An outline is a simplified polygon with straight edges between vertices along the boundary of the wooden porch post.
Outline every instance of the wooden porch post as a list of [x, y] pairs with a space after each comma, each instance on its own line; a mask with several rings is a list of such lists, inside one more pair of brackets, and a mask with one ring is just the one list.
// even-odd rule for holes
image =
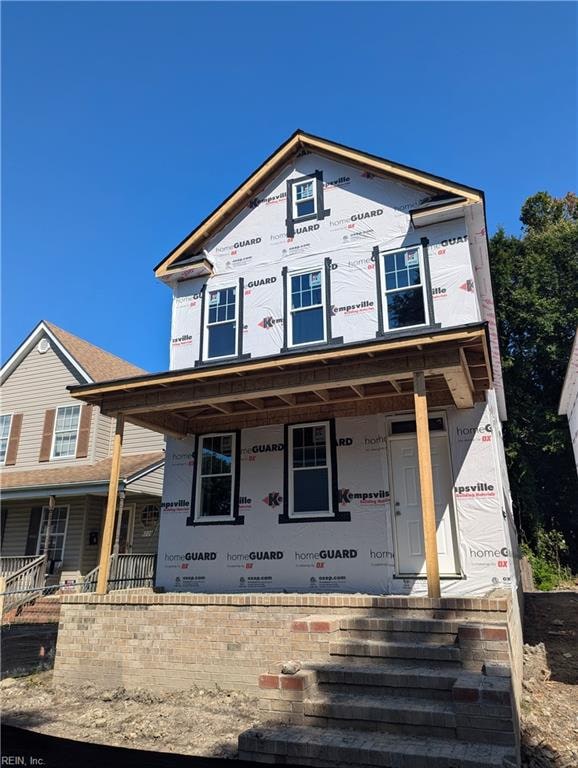
[[436, 527], [436, 523], [431, 454], [427, 402], [424, 372], [414, 372], [414, 399], [416, 419], [416, 427], [421, 499], [428, 593], [429, 597], [436, 598], [441, 596]]
[[116, 511], [121, 459], [124, 425], [124, 414], [118, 414], [116, 420], [108, 495], [104, 527], [101, 545], [99, 567], [96, 591], [97, 594], [106, 594], [107, 590], [110, 561]]

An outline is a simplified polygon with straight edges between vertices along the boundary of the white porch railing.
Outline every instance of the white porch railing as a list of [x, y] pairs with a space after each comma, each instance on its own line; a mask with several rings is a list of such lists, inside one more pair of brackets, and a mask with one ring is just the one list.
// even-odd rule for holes
[[[114, 590], [153, 586], [154, 573], [156, 558], [155, 554], [120, 554], [111, 556], [108, 584], [108, 590]], [[83, 578], [83, 592], [95, 592], [99, 570], [98, 566]]]
[[45, 583], [46, 559], [43, 555], [35, 558], [20, 558], [24, 560], [31, 560], [18, 570], [0, 578], [0, 615], [27, 603], [39, 596]]
[[31, 564], [39, 558], [36, 554], [32, 556], [0, 556], [0, 575], [7, 577], [14, 573]]

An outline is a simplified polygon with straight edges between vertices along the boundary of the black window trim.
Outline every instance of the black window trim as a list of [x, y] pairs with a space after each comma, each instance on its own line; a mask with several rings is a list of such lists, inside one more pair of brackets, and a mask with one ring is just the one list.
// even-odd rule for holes
[[[278, 524], [292, 524], [348, 522], [352, 519], [349, 511], [339, 509], [338, 471], [337, 460], [337, 446], [335, 418], [327, 418], [314, 421], [310, 420], [284, 424], [284, 444], [283, 495], [283, 511], [278, 518]], [[310, 425], [319, 424], [329, 425], [329, 457], [331, 472], [331, 498], [332, 516], [326, 515], [314, 517], [291, 517], [289, 507], [289, 484], [290, 480], [289, 459], [289, 429], [303, 425]]]
[[199, 349], [199, 359], [195, 361], [194, 367], [206, 367], [226, 363], [243, 361], [251, 358], [251, 353], [243, 353], [243, 344], [244, 338], [243, 334], [244, 322], [244, 277], [239, 277], [235, 287], [234, 282], [229, 285], [214, 289], [221, 290], [225, 288], [236, 287], [237, 295], [237, 347], [235, 355], [212, 358], [205, 357], [205, 335], [208, 341], [208, 324], [206, 321], [206, 296], [207, 292], [210, 288], [207, 281], [201, 288], [201, 299]]
[[[312, 174], [309, 174], [287, 180], [286, 200], [287, 204], [287, 212], [286, 225], [288, 238], [293, 238], [295, 234], [295, 226], [308, 221], [318, 220], [322, 220], [330, 215], [330, 209], [324, 209], [323, 171], [319, 170], [315, 170]], [[312, 179], [316, 180], [316, 209], [314, 213], [299, 217], [293, 217], [293, 187], [297, 184], [299, 184]]]
[[[441, 328], [441, 323], [436, 323], [434, 310], [429, 259], [429, 241], [428, 237], [422, 237], [419, 243], [414, 243], [391, 249], [381, 250], [378, 245], [373, 248], [372, 253], [375, 269], [378, 318], [378, 329], [376, 333], [376, 338], [392, 337], [392, 338], [415, 335], [416, 331], [430, 329]], [[385, 292], [382, 284], [381, 271], [381, 256], [386, 253], [392, 253], [413, 248], [419, 248], [421, 246], [422, 250], [423, 268], [423, 285], [427, 306], [428, 322], [421, 325], [389, 330], [385, 330], [384, 323], [385, 303]]]
[[[342, 345], [344, 341], [342, 336], [338, 337], [333, 336], [332, 327], [331, 283], [332, 261], [330, 257], [325, 257], [323, 266], [313, 267], [308, 271], [324, 271], [324, 286], [323, 307], [325, 315], [325, 339], [305, 344], [289, 345], [289, 324], [292, 318], [289, 306], [289, 282], [288, 278], [292, 273], [287, 265], [282, 268], [283, 314], [283, 345], [280, 351], [281, 354], [286, 354], [312, 350], [322, 348]], [[294, 273], [305, 273], [305, 269], [295, 269]]]
[[[192, 482], [190, 515], [186, 520], [186, 526], [194, 527], [201, 526], [236, 525], [243, 525], [245, 520], [243, 515], [239, 514], [240, 483], [241, 461], [241, 430], [224, 430], [220, 432], [213, 431], [194, 435], [194, 468]], [[233, 505], [231, 518], [227, 520], [214, 520], [202, 518], [196, 519], [195, 515], [198, 489], [197, 485], [198, 469], [201, 441], [203, 437], [210, 435], [220, 435], [231, 434], [235, 435], [234, 448]]]

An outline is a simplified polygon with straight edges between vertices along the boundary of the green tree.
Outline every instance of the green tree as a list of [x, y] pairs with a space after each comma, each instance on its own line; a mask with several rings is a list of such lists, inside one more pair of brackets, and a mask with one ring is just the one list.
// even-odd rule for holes
[[502, 228], [490, 239], [490, 253], [508, 413], [508, 420], [505, 426], [505, 440], [515, 513], [522, 534], [536, 547], [541, 530], [559, 530], [569, 545], [569, 558], [574, 568], [578, 567], [578, 484], [566, 418], [556, 414], [572, 342], [578, 322], [578, 198], [571, 193], [558, 200], [543, 191], [527, 199], [521, 209], [522, 237], [507, 235]]

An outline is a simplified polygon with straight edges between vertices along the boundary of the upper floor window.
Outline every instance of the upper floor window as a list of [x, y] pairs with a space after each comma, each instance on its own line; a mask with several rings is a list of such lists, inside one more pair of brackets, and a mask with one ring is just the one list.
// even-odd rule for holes
[[326, 322], [324, 300], [324, 273], [322, 269], [294, 274], [289, 274], [290, 284], [290, 301], [289, 344], [293, 346], [324, 341], [326, 337]]
[[304, 216], [308, 216], [316, 214], [316, 179], [314, 178], [302, 182], [294, 184], [293, 191], [294, 196], [293, 201], [293, 219], [295, 220]]
[[231, 287], [209, 291], [208, 296], [206, 325], [207, 329], [207, 357], [211, 359], [233, 356], [237, 355], [237, 313], [238, 299], [236, 287]]
[[289, 426], [289, 517], [308, 517], [333, 516], [331, 497], [331, 476], [329, 426], [327, 422]]
[[330, 209], [326, 209], [324, 203], [324, 190], [323, 173], [320, 169], [310, 174], [287, 180], [287, 216], [286, 220], [287, 232], [287, 237], [292, 238], [296, 235], [309, 230], [301, 225], [308, 221], [322, 220], [330, 215]]
[[428, 323], [428, 307], [426, 299], [426, 286], [424, 275], [423, 254], [420, 246], [380, 254], [382, 275], [384, 330], [389, 331], [423, 325]]
[[12, 416], [9, 414], [0, 416], [0, 465], [5, 463], [8, 444], [9, 440]]
[[52, 454], [52, 458], [57, 458], [72, 457], [76, 455], [76, 449], [79, 425], [80, 409], [80, 405], [73, 405], [59, 407], [56, 413]]
[[221, 521], [232, 520], [234, 516], [234, 483], [236, 444], [236, 433], [225, 433], [200, 436], [199, 441], [195, 509], [195, 520]]

